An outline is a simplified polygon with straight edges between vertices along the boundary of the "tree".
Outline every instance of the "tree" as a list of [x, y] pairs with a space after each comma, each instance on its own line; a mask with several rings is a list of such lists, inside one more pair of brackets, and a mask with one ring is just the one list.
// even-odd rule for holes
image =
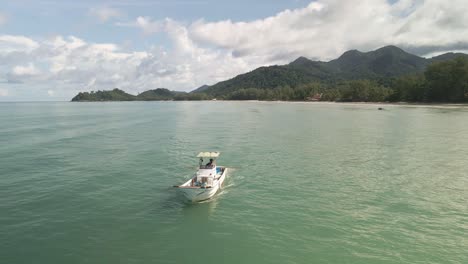
[[392, 87], [393, 85], [394, 94], [390, 97], [391, 101], [396, 101], [417, 102], [421, 102], [425, 100], [426, 88], [426, 81], [424, 75], [408, 75], [410, 76], [405, 76], [398, 79], [393, 82]]
[[429, 66], [425, 72], [425, 76], [427, 83], [426, 97], [429, 101], [442, 102], [461, 102], [465, 101], [465, 94], [468, 90], [468, 62], [466, 58], [459, 57], [454, 60], [435, 63]]

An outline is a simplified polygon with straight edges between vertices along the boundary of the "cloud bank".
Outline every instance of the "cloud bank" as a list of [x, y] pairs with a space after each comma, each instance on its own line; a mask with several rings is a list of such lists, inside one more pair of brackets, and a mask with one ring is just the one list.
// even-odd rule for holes
[[255, 55], [268, 59], [280, 59], [287, 61], [299, 56], [305, 56], [325, 60], [335, 58], [345, 51], [351, 49], [360, 49], [365, 51], [391, 44], [403, 47], [411, 48], [418, 53], [418, 47], [430, 47], [434, 49], [449, 50], [455, 45], [467, 48], [468, 44], [467, 28], [468, 22], [468, 16], [462, 15], [468, 11], [468, 7], [463, 0], [448, 1], [434, 0], [419, 1], [415, 0], [401, 0], [391, 5], [387, 0], [367, 0], [349, 1], [323, 0], [314, 2], [302, 9], [284, 11], [272, 17], [249, 22], [233, 22], [229, 20], [216, 22], [197, 21], [189, 27], [192, 37], [199, 42], [230, 50], [237, 56], [244, 57]]
[[[170, 40], [170, 46], [154, 46], [144, 51], [128, 51], [113, 43], [94, 43], [75, 36], [59, 36], [41, 39], [14, 35], [0, 35], [0, 77], [5, 83], [28, 84], [44, 84], [43, 94], [71, 96], [77, 92], [118, 87], [132, 93], [163, 87], [180, 90], [191, 90], [204, 84], [212, 84], [264, 65], [285, 64], [300, 56], [323, 60], [333, 59], [350, 49], [368, 51], [390, 44], [399, 46], [419, 55], [435, 54], [455, 50], [468, 51], [468, 7], [463, 0], [444, 1], [440, 0], [402, 0], [392, 3], [385, 0], [358, 0], [354, 1], [318, 0], [303, 8], [284, 11], [267, 18], [250, 21], [206, 21], [202, 19], [189, 23], [185, 23], [168, 18], [161, 20], [141, 16], [129, 21], [119, 21], [115, 23], [116, 30], [122, 27], [133, 27], [146, 35], [163, 34]], [[103, 22], [119, 18], [121, 13], [114, 9], [96, 10], [92, 13]]]

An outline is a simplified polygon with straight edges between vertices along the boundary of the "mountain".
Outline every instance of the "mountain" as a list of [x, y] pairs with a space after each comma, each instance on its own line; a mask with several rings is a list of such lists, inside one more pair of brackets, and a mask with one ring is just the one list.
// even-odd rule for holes
[[173, 100], [176, 95], [181, 92], [175, 92], [164, 88], [160, 88], [153, 90], [146, 91], [136, 96], [127, 93], [119, 89], [116, 88], [110, 91], [85, 92], [81, 92], [72, 99], [73, 103], [75, 101], [154, 101]]
[[201, 86], [192, 91], [193, 92], [203, 92], [209, 88], [211, 86], [207, 85], [202, 85], [204, 86]]
[[376, 79], [386, 77], [395, 77], [411, 73], [422, 72], [430, 62], [428, 60], [406, 52], [399, 48], [394, 46], [387, 46], [371, 52], [363, 53], [356, 50], [346, 52], [336, 60], [332, 60], [328, 64], [331, 68], [336, 69], [341, 78], [346, 79]]
[[214, 96], [218, 96], [233, 92], [239, 89], [254, 88], [252, 87], [265, 89], [288, 85], [293, 86], [300, 85], [298, 84], [314, 81], [314, 79], [309, 76], [304, 72], [291, 68], [283, 66], [272, 66], [268, 67], [262, 67], [248, 73], [240, 75], [232, 79], [218, 83], [205, 89], [203, 92]]
[[146, 101], [156, 101], [173, 100], [175, 96], [178, 92], [171, 91], [167, 89], [163, 88], [157, 88], [157, 89], [146, 91], [142, 93], [141, 93], [137, 96], [136, 97], [137, 100]]
[[437, 56], [433, 57], [430, 59], [432, 62], [436, 62], [452, 60], [458, 57], [461, 57], [468, 58], [468, 54], [460, 53], [455, 53], [449, 52], [451, 53], [447, 53]]
[[[318, 82], [332, 84], [342, 81], [366, 79], [373, 80], [387, 80], [390, 78], [423, 72], [432, 62], [449, 60], [459, 56], [468, 56], [468, 55], [459, 53], [449, 53], [429, 59], [424, 58], [408, 53], [401, 49], [395, 46], [387, 46], [370, 52], [361, 52], [357, 50], [351, 50], [346, 52], [338, 58], [329, 62], [313, 61], [304, 57], [300, 57], [294, 61], [286, 65], [278, 66], [261, 67], [250, 72], [239, 75], [229, 80], [224, 81], [203, 89], [203, 92], [213, 96], [221, 96], [242, 89], [254, 88], [261, 89], [270, 89], [287, 86], [292, 87], [313, 82]], [[197, 89], [193, 93], [202, 92]]]
[[131, 101], [136, 100], [136, 96], [127, 93], [119, 89], [116, 88], [110, 91], [84, 92], [80, 92], [79, 94], [72, 98], [71, 102], [82, 101]]
[[88, 101], [90, 102], [101, 101], [170, 101], [174, 100], [177, 101], [200, 100], [208, 100], [212, 98], [203, 93], [192, 93], [173, 91], [163, 88], [158, 88], [153, 90], [149, 90], [139, 94], [137, 96], [129, 94], [116, 88], [110, 91], [85, 92], [81, 92], [77, 95], [70, 101], [74, 102], [78, 102], [80, 101], [84, 102]]
[[[435, 62], [449, 62], [458, 57], [463, 57], [468, 62], [468, 55], [461, 53], [447, 53], [428, 59], [411, 54], [395, 46], [387, 46], [367, 53], [356, 50], [351, 50], [344, 53], [337, 59], [326, 62], [309, 60], [303, 56], [286, 65], [278, 65], [258, 68], [252, 71], [218, 83], [211, 86], [204, 85], [189, 93], [172, 91], [162, 88], [147, 91], [135, 96], [118, 89], [110, 91], [104, 91], [79, 93], [71, 101], [123, 101], [196, 100], [209, 100], [215, 98], [241, 100], [253, 99], [266, 100], [305, 100], [313, 95], [324, 94], [324, 100], [383, 100], [393, 93], [389, 89], [395, 91], [392, 100], [400, 99], [405, 100], [421, 100], [423, 95], [417, 93], [424, 83], [419, 81], [418, 76], [433, 66], [439, 66]], [[357, 91], [361, 89], [374, 94], [373, 96], [355, 95], [349, 95], [348, 91]], [[427, 100], [452, 100], [447, 96], [435, 95]], [[441, 72], [445, 76], [452, 76], [444, 71], [443, 67], [437, 67], [431, 72]], [[415, 77], [395, 83], [395, 80], [406, 75]], [[435, 91], [439, 84], [434, 87], [426, 87], [428, 92]], [[451, 85], [455, 87], [459, 83], [466, 83], [463, 78]], [[455, 97], [461, 99], [462, 87]], [[438, 77], [432, 73], [434, 83]], [[460, 67], [460, 63], [454, 64], [453, 68]], [[421, 86], [413, 86], [417, 81]], [[414, 91], [407, 90], [411, 86]], [[446, 70], [451, 68], [446, 66]]]

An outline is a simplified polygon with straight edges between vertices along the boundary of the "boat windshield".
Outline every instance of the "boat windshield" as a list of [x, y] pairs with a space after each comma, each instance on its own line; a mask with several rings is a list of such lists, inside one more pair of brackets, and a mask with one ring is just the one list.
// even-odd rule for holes
[[200, 158], [199, 163], [199, 168], [202, 169], [212, 169], [216, 167], [216, 162], [214, 158], [210, 158], [208, 162], [205, 165], [204, 162], [203, 158]]

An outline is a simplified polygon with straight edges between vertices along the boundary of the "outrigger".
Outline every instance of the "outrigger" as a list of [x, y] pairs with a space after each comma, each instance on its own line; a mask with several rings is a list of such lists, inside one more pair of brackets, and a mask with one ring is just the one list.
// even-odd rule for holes
[[[216, 194], [221, 187], [226, 177], [227, 173], [227, 168], [222, 166], [216, 166], [216, 159], [220, 156], [220, 152], [200, 152], [197, 156], [199, 159], [199, 166], [197, 171], [193, 177], [182, 185], [174, 187], [181, 191], [185, 197], [189, 200], [193, 202], [201, 201], [209, 199]], [[210, 161], [204, 165], [204, 159]]]

